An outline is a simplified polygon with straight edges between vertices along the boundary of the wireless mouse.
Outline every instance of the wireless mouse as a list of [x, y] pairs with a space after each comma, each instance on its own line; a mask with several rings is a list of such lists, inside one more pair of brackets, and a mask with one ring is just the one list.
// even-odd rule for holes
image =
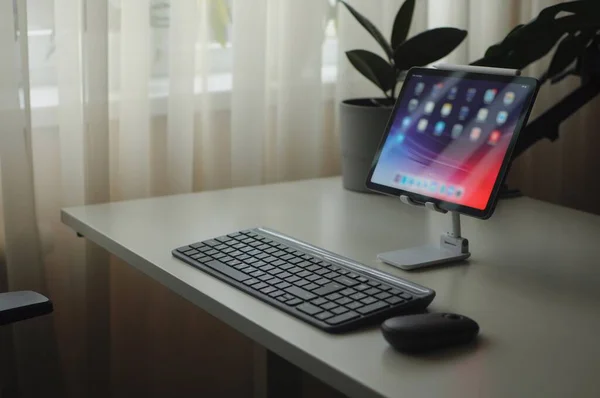
[[479, 325], [473, 320], [465, 316], [451, 313], [428, 313], [413, 315], [401, 316], [388, 319], [380, 326], [384, 337], [396, 350], [407, 352], [421, 352], [433, 350], [470, 342], [476, 337], [479, 331]]

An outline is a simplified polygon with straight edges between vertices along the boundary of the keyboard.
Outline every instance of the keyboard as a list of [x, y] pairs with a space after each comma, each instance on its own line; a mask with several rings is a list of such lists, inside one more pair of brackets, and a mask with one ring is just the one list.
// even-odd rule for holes
[[327, 332], [340, 333], [379, 323], [392, 316], [424, 310], [436, 296], [434, 291], [414, 283], [368, 267], [349, 259], [266, 228], [254, 228], [179, 247], [171, 252], [175, 257], [277, 308]]

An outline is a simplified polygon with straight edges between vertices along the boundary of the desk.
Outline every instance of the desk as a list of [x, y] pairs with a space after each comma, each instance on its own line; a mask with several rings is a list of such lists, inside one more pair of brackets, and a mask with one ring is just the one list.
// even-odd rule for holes
[[[463, 233], [470, 241], [472, 257], [468, 264], [407, 273], [376, 261], [376, 253], [438, 241], [441, 232], [449, 227], [450, 217], [405, 205], [395, 198], [344, 191], [339, 178], [305, 181], [69, 208], [62, 211], [62, 221], [73, 229], [265, 347], [351, 397], [579, 397], [600, 397], [600, 315], [600, 217], [526, 198], [501, 201], [492, 219], [484, 221], [463, 217]], [[476, 319], [481, 327], [481, 337], [477, 345], [420, 357], [397, 354], [387, 345], [377, 328], [341, 335], [329, 335], [265, 304], [172, 257], [170, 251], [176, 247], [253, 226], [266, 226], [354, 259], [372, 267], [406, 278], [434, 289], [438, 295], [429, 309], [461, 313]]]

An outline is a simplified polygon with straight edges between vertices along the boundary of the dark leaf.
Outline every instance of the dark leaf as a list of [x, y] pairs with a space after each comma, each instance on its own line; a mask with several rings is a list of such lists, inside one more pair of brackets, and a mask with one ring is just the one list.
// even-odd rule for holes
[[501, 44], [496, 44], [491, 46], [486, 50], [485, 55], [486, 58], [497, 57], [502, 56], [506, 52], [504, 48]]
[[547, 7], [540, 12], [538, 19], [545, 20], [550, 20], [555, 19], [560, 12], [566, 12], [575, 13], [583, 15], [585, 14], [597, 16], [600, 12], [600, 3], [596, 0], [590, 0], [584, 1], [578, 0], [580, 1], [574, 1], [562, 3], [552, 6]]
[[395, 86], [396, 82], [395, 70], [392, 65], [376, 54], [365, 50], [354, 50], [346, 52], [346, 54], [349, 60], [356, 69], [385, 92], [389, 91]]
[[410, 28], [415, 6], [415, 0], [406, 0], [402, 5], [397, 14], [394, 21], [391, 39], [391, 44], [393, 49], [396, 50], [406, 39], [408, 35]]
[[436, 61], [444, 57], [453, 51], [464, 39], [467, 35], [467, 31], [454, 28], [446, 28], [433, 29], [423, 32], [413, 37], [406, 41], [398, 47], [394, 54], [394, 59], [397, 70], [405, 70], [415, 66], [423, 66]]
[[390, 45], [385, 38], [373, 23], [370, 22], [367, 18], [362, 15], [351, 6], [344, 1], [340, 1], [357, 20], [373, 37], [380, 45], [382, 47], [389, 59], [391, 59], [393, 55], [392, 49]]
[[585, 49], [591, 40], [595, 32], [581, 32], [577, 35], [571, 34], [564, 38], [559, 44], [555, 52], [547, 72], [549, 78], [552, 78], [556, 76], [575, 61], [578, 57], [582, 56]]

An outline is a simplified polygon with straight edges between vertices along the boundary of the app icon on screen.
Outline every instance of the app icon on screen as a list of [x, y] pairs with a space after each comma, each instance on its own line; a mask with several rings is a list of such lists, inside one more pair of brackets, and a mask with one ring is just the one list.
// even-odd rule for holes
[[433, 86], [432, 93], [433, 96], [438, 96], [443, 89], [444, 85], [443, 83], [438, 83]]
[[438, 183], [435, 181], [431, 181], [431, 183], [429, 185], [429, 190], [432, 192], [436, 192], [438, 188]]
[[500, 111], [497, 116], [496, 121], [497, 124], [500, 125], [504, 124], [507, 120], [508, 116], [508, 113], [505, 111]]
[[457, 188], [455, 192], [455, 196], [458, 198], [462, 197], [464, 193], [462, 188]]
[[421, 180], [419, 179], [415, 179], [415, 186], [418, 188], [422, 187], [421, 186]]
[[478, 127], [475, 127], [471, 130], [470, 135], [470, 140], [472, 141], [476, 141], [480, 138], [482, 130]]
[[444, 117], [447, 117], [451, 112], [452, 108], [452, 104], [448, 103], [445, 103], [442, 107], [441, 111], [441, 115]]
[[423, 118], [422, 120], [421, 118], [417, 126], [417, 130], [421, 132], [425, 131], [427, 127], [428, 123], [428, 120]]
[[407, 129], [410, 126], [411, 122], [411, 118], [407, 116], [402, 119], [402, 127], [403, 129]]
[[439, 136], [440, 136], [443, 134], [445, 127], [445, 122], [441, 121], [438, 121], [435, 125], [434, 131], [434, 135]]
[[450, 100], [452, 100], [456, 99], [457, 94], [458, 90], [459, 89], [455, 86], [449, 90], [447, 98]]
[[445, 184], [444, 186], [443, 183], [440, 187], [440, 194], [444, 194], [446, 190]]
[[394, 182], [396, 183], [400, 182], [401, 176], [400, 174], [396, 174], [394, 178]]
[[467, 106], [463, 106], [460, 108], [459, 115], [459, 120], [463, 120], [462, 121], [466, 120], [469, 114], [469, 109]]
[[425, 86], [425, 83], [421, 82], [420, 82], [416, 84], [415, 89], [415, 95], [419, 96], [424, 90]]
[[423, 180], [421, 186], [421, 188], [426, 189], [428, 189], [429, 185], [429, 184], [428, 180]]
[[414, 178], [412, 177], [408, 177], [407, 182], [407, 184], [411, 186], [414, 185]]
[[446, 194], [452, 196], [450, 195], [454, 195], [455, 191], [455, 190], [454, 186], [451, 186], [451, 185], [447, 187]]
[[430, 114], [433, 112], [435, 105], [436, 104], [432, 101], [428, 101], [425, 105], [424, 109], [424, 113], [426, 114]]
[[498, 142], [501, 136], [501, 132], [498, 130], [494, 130], [490, 135], [488, 140], [488, 144], [491, 145], [496, 145]]
[[455, 139], [459, 138], [462, 133], [463, 129], [463, 125], [459, 124], [455, 124], [452, 129], [451, 133], [451, 137], [454, 139]]
[[396, 137], [396, 143], [401, 144], [403, 143], [405, 138], [404, 134], [398, 134]]
[[495, 98], [497, 93], [497, 89], [487, 89], [484, 95], [484, 102], [487, 104], [489, 104], [493, 102]]
[[408, 177], [404, 175], [403, 177], [402, 175], [401, 183], [402, 185], [406, 185], [407, 183]]
[[515, 98], [515, 93], [513, 92], [506, 92], [504, 96], [503, 103], [508, 106], [509, 105], [513, 103]]
[[477, 91], [475, 88], [469, 88], [467, 91], [467, 93], [466, 98], [467, 102], [471, 102], [475, 96]]
[[478, 112], [477, 116], [477, 120], [481, 122], [485, 122], [489, 113], [487, 108], [481, 108]]
[[408, 109], [411, 113], [412, 112], [418, 107], [419, 103], [420, 102], [416, 99], [414, 98], [410, 100], [408, 104]]

